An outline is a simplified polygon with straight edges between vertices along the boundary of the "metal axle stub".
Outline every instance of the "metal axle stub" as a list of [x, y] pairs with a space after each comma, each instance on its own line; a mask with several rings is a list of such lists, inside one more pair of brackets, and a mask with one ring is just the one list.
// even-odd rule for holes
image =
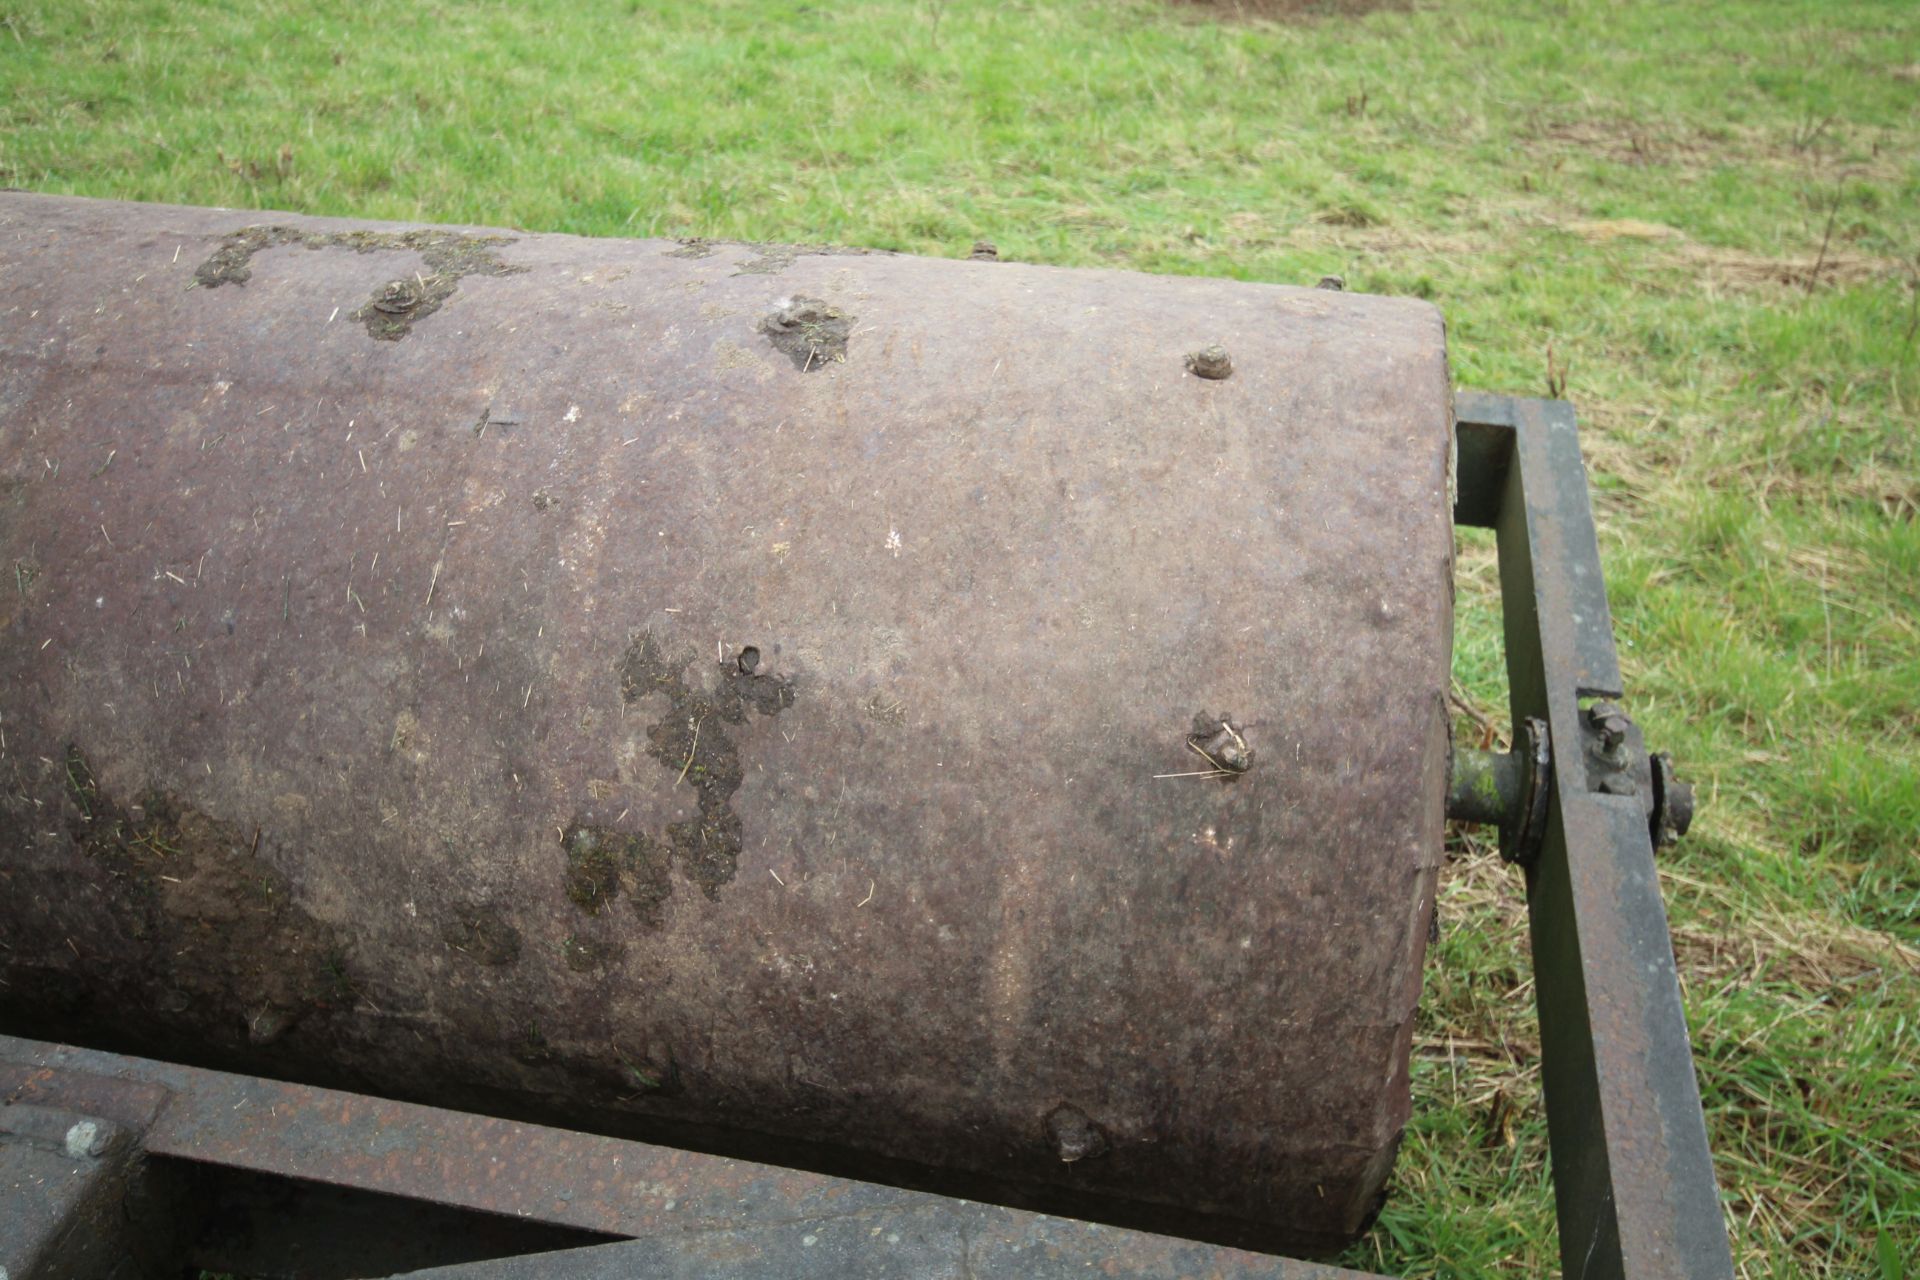
[[[1505, 753], [1457, 747], [1450, 754], [1447, 815], [1452, 820], [1497, 826], [1503, 860], [1527, 866], [1536, 856], [1546, 829], [1546, 807], [1552, 779], [1553, 755], [1546, 722], [1530, 717], [1525, 721], [1524, 740]], [[1596, 702], [1586, 709], [1583, 723], [1587, 733], [1583, 746], [1591, 791], [1639, 799], [1646, 812], [1650, 835], [1656, 850], [1673, 844], [1688, 831], [1694, 813], [1693, 787], [1677, 778], [1671, 754], [1648, 752], [1637, 726], [1613, 702]]]
[[1551, 783], [1552, 753], [1546, 722], [1532, 717], [1524, 720], [1519, 741], [1506, 753], [1455, 747], [1450, 758], [1447, 816], [1455, 820], [1497, 826], [1503, 860], [1525, 864], [1537, 854], [1546, 826], [1546, 805]]

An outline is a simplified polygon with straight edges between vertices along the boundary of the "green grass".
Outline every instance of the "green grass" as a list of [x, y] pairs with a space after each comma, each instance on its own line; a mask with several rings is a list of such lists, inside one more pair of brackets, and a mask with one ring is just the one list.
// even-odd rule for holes
[[[1282, 22], [1226, 21], [1152, 0], [716, 0], [512, 5], [448, 0], [0, 0], [0, 184], [91, 195], [624, 235], [839, 241], [954, 256], [984, 237], [1017, 259], [1302, 283], [1338, 271], [1358, 290], [1428, 296], [1446, 309], [1460, 384], [1539, 393], [1552, 358], [1582, 412], [1631, 703], [1653, 741], [1676, 752], [1703, 795], [1696, 831], [1664, 868], [1726, 1211], [1743, 1275], [1893, 1276], [1920, 1271], [1920, 375], [1920, 12], [1912, 0], [1555, 3], [1550, 0], [1424, 0], [1411, 10]], [[1557, 1267], [1519, 892], [1476, 837], [1456, 837], [1415, 1074], [1416, 1113], [1388, 1211], [1349, 1261], [1415, 1276], [1546, 1275]], [[1468, 704], [1504, 704], [1489, 550], [1464, 539], [1457, 674]]]

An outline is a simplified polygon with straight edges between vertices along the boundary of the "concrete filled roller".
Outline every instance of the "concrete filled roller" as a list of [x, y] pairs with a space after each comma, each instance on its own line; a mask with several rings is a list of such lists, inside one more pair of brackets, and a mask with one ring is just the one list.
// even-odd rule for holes
[[1451, 622], [1450, 397], [1441, 318], [1428, 304], [1275, 286], [788, 247], [583, 239], [2, 194], [0, 222], [0, 1024], [5, 1030], [942, 1185], [1125, 1220], [1185, 1223], [1305, 1247], [1349, 1239], [1375, 1212], [1409, 1106], [1409, 1045], [1442, 839]]

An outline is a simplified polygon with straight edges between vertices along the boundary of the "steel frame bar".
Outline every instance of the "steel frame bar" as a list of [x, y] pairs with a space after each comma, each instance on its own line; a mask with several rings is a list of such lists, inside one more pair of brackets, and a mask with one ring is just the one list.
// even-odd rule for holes
[[1455, 523], [1493, 527], [1497, 533], [1512, 718], [1541, 717], [1548, 722], [1556, 763], [1544, 848], [1527, 870], [1529, 918], [1563, 1274], [1566, 1280], [1716, 1280], [1733, 1275], [1645, 810], [1640, 799], [1593, 790], [1582, 762], [1587, 733], [1581, 700], [1623, 695], [1574, 410], [1565, 402], [1462, 394], [1456, 404], [1462, 467]]
[[[620, 1243], [436, 1269], [436, 1277], [675, 1275], [1054, 1275], [1100, 1263], [1113, 1275], [1200, 1274], [1291, 1280], [1387, 1280], [1349, 1271], [661, 1147], [0, 1036], [0, 1159], [58, 1175], [68, 1163], [87, 1186], [119, 1187], [141, 1161], [247, 1170], [580, 1229]], [[1456, 524], [1497, 530], [1512, 722], [1546, 721], [1556, 757], [1544, 846], [1526, 876], [1563, 1275], [1569, 1280], [1721, 1280], [1733, 1276], [1644, 807], [1637, 798], [1598, 791], [1580, 764], [1588, 732], [1581, 700], [1623, 695], [1573, 408], [1561, 402], [1462, 394], [1457, 403], [1459, 458]], [[0, 1190], [0, 1222], [22, 1233], [15, 1280], [27, 1280], [70, 1229], [46, 1206]], [[71, 1136], [83, 1122], [114, 1138], [77, 1151]], [[87, 1173], [87, 1162], [115, 1155], [128, 1164]], [[67, 1133], [64, 1150], [38, 1131]]]
[[[14, 1152], [32, 1159], [0, 1194], [0, 1264], [14, 1279], [141, 1274], [105, 1268], [73, 1268], [64, 1248], [73, 1226], [21, 1189], [127, 1179], [139, 1170], [106, 1167], [106, 1159], [239, 1170], [573, 1229], [583, 1234], [584, 1248], [432, 1268], [434, 1276], [725, 1276], [754, 1277], [1079, 1275], [1095, 1264], [1112, 1276], [1208, 1275], [1221, 1280], [1367, 1280], [1354, 1272], [1169, 1237], [682, 1150], [354, 1094], [0, 1035], [0, 1174], [13, 1171]], [[82, 1122], [115, 1141], [79, 1151], [65, 1135]]]

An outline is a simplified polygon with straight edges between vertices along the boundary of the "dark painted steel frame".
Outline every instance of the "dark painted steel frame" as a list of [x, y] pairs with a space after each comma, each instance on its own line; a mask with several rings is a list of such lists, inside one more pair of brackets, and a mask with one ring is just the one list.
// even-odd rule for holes
[[[1639, 800], [1593, 790], [1583, 767], [1583, 699], [1623, 696], [1573, 407], [1561, 402], [1462, 394], [1457, 403], [1459, 458], [1456, 524], [1497, 530], [1513, 723], [1546, 720], [1557, 757], [1543, 849], [1526, 874], [1563, 1275], [1569, 1280], [1715, 1280], [1733, 1276], [1645, 813]], [[105, 1126], [134, 1133], [147, 1156], [314, 1181], [632, 1238], [622, 1243], [435, 1270], [436, 1277], [719, 1275], [707, 1250], [755, 1259], [729, 1276], [1003, 1274], [1039, 1274], [1037, 1253], [976, 1257], [975, 1248], [1025, 1242], [1065, 1268], [1103, 1259], [1133, 1275], [1200, 1268], [1217, 1275], [1372, 1280], [1378, 1277], [639, 1144], [280, 1083], [0, 1037], [0, 1096], [56, 1117], [97, 1116]], [[884, 1226], [907, 1250], [889, 1258], [819, 1249], [806, 1223], [846, 1219], [851, 1211], [869, 1240]], [[682, 1189], [661, 1207], [633, 1188], [671, 1184]], [[27, 1207], [0, 1194], [0, 1225]], [[14, 1129], [0, 1108], [0, 1156]]]
[[1639, 799], [1591, 790], [1581, 761], [1585, 734], [1582, 699], [1622, 697], [1623, 693], [1574, 410], [1565, 402], [1464, 394], [1456, 402], [1460, 459], [1455, 524], [1492, 528], [1497, 532], [1512, 721], [1546, 719], [1557, 760], [1544, 846], [1526, 873], [1545, 1093], [1562, 1259], [1565, 1280], [1716, 1280], [1733, 1274], [1645, 811]]
[[[237, 1171], [355, 1191], [381, 1200], [457, 1210], [467, 1215], [565, 1229], [570, 1241], [549, 1232], [540, 1252], [461, 1261], [405, 1272], [451, 1280], [612, 1280], [641, 1275], [668, 1280], [843, 1280], [847, 1277], [1070, 1277], [1097, 1263], [1103, 1275], [1145, 1279], [1200, 1274], [1220, 1280], [1368, 1280], [1355, 1272], [1147, 1233], [592, 1134], [0, 1035], [0, 1268], [19, 1280], [88, 1280], [178, 1273], [171, 1240], [145, 1265], [122, 1265], [157, 1233], [193, 1233], [181, 1220], [208, 1208], [189, 1171]], [[392, 1268], [394, 1246], [409, 1243], [423, 1228], [386, 1213], [389, 1246], [357, 1247], [356, 1261]], [[251, 1273], [254, 1268], [188, 1252], [188, 1263]], [[119, 1201], [164, 1202], [155, 1213], [124, 1210]]]

